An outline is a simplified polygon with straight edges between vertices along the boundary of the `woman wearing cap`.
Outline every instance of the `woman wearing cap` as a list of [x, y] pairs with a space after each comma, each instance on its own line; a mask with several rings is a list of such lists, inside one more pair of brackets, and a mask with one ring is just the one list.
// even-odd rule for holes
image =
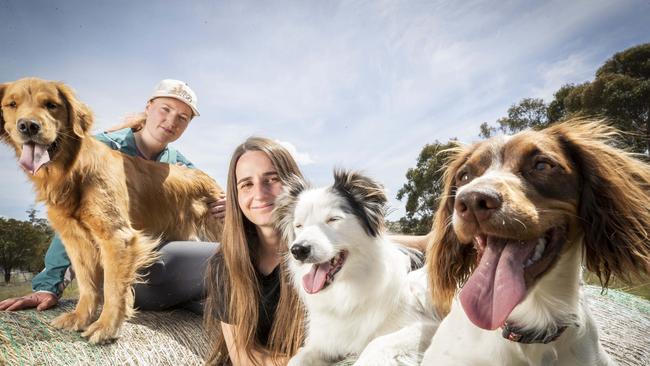
[[[194, 116], [198, 116], [196, 95], [183, 81], [165, 79], [160, 82], [147, 102], [144, 112], [138, 114], [131, 118], [123, 125], [115, 127], [97, 135], [95, 137], [113, 149], [132, 156], [137, 156], [144, 159], [195, 168], [178, 150], [168, 145], [180, 138]], [[198, 313], [202, 312], [203, 284], [203, 270], [207, 260], [217, 249], [217, 243], [177, 242], [164, 243], [160, 248], [161, 259], [148, 269], [147, 283], [135, 285], [135, 306], [141, 309], [155, 310], [179, 306]], [[22, 297], [8, 299], [0, 302], [0, 310], [17, 310], [35, 307], [39, 310], [45, 310], [57, 304], [60, 296], [72, 277], [73, 271], [69, 260], [59, 236], [55, 235], [45, 257], [45, 269], [31, 280], [34, 293]], [[210, 204], [211, 212], [220, 219], [224, 217], [225, 199]]]

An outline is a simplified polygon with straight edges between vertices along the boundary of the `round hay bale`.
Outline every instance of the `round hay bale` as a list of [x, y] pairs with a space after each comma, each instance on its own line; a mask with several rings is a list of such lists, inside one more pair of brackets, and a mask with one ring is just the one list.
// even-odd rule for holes
[[[202, 330], [200, 316], [181, 310], [158, 312], [141, 312], [122, 326], [119, 339], [111, 345], [91, 346], [76, 332], [53, 329], [48, 323], [62, 312], [74, 309], [74, 301], [62, 301], [57, 308], [42, 312], [33, 310], [17, 312], [0, 312], [0, 365], [191, 365], [202, 365], [207, 346]], [[650, 328], [650, 301], [613, 289], [602, 295], [598, 287], [586, 286], [588, 302], [599, 329], [602, 344], [611, 356], [622, 366], [645, 366], [650, 364], [650, 338], [647, 333]], [[340, 365], [351, 365], [350, 359]]]
[[49, 325], [50, 321], [63, 312], [74, 310], [75, 301], [64, 300], [54, 309], [40, 312], [35, 310], [12, 312], [0, 312], [0, 365], [140, 365], [203, 365], [203, 359], [207, 346], [202, 330], [201, 317], [187, 311], [179, 310], [156, 312], [140, 312], [122, 326], [118, 339], [114, 344], [96, 346], [88, 344], [77, 332], [58, 330]]
[[599, 334], [601, 343], [612, 358], [621, 366], [645, 366], [650, 365], [650, 337], [649, 333], [650, 327], [650, 302], [639, 297], [617, 290], [609, 290], [601, 295], [601, 288], [594, 286], [585, 286], [588, 304], [599, 330]]
[[[597, 324], [601, 343], [610, 356], [621, 366], [646, 366], [650, 365], [650, 305], [650, 301], [618, 290], [609, 290], [601, 295], [601, 288], [596, 286], [584, 286], [586, 291], [587, 303]], [[351, 358], [340, 362], [335, 366], [349, 366], [353, 365], [355, 358]], [[401, 365], [412, 365], [413, 361], [409, 356]]]

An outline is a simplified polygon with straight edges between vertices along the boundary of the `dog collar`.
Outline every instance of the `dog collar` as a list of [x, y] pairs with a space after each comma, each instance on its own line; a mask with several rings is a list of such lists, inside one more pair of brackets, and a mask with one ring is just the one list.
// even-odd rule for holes
[[560, 326], [555, 332], [551, 333], [547, 331], [542, 332], [534, 331], [523, 331], [522, 329], [509, 324], [506, 322], [502, 328], [502, 337], [510, 341], [526, 344], [539, 343], [546, 344], [554, 341], [561, 336], [563, 332], [567, 329], [567, 326]]

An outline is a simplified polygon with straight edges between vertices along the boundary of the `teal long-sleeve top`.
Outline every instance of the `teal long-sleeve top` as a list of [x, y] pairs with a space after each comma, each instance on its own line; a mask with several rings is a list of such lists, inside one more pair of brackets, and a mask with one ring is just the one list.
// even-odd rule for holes
[[[45, 268], [32, 279], [32, 287], [34, 291], [43, 291], [52, 293], [60, 297], [68, 282], [66, 279], [66, 272], [71, 265], [71, 263], [59, 236], [56, 233], [45, 255]], [[129, 128], [124, 129], [112, 132], [104, 132], [94, 136], [97, 139], [113, 149], [132, 156], [138, 156], [142, 157], [137, 148], [133, 131]], [[155, 161], [172, 164], [181, 164], [191, 168], [195, 166], [188, 160], [177, 150], [168, 145], [157, 157]]]

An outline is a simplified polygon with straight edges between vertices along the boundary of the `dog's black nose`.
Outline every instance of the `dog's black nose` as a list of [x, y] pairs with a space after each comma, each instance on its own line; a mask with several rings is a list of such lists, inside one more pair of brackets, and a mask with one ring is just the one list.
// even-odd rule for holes
[[30, 136], [36, 135], [40, 130], [40, 126], [41, 127], [39, 123], [35, 121], [27, 119], [19, 119], [17, 122], [17, 126], [19, 131], [23, 134]]
[[489, 189], [482, 189], [479, 191], [465, 191], [456, 197], [455, 209], [462, 219], [471, 219], [473, 215], [476, 219], [476, 220], [480, 222], [488, 220], [492, 214], [502, 206], [502, 199], [500, 194], [496, 191]]
[[293, 256], [296, 260], [302, 261], [308, 258], [310, 254], [311, 250], [311, 245], [307, 244], [305, 241], [301, 241], [296, 243], [291, 246], [290, 250]]

